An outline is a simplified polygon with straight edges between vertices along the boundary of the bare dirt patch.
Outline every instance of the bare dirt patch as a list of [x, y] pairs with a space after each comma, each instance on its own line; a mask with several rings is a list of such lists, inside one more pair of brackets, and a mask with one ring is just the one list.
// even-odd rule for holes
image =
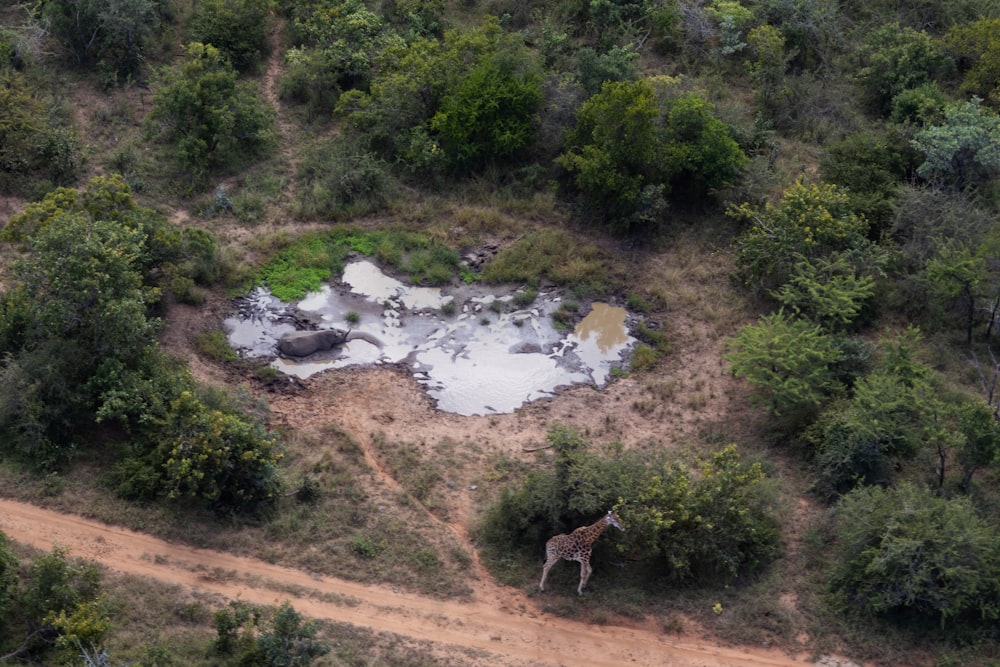
[[[95, 560], [113, 571], [156, 579], [194, 591], [214, 593], [229, 599], [272, 605], [291, 598], [296, 609], [313, 618], [342, 622], [443, 645], [484, 652], [482, 660], [467, 655], [464, 664], [501, 666], [567, 664], [591, 666], [635, 664], [661, 667], [794, 666], [803, 662], [775, 651], [732, 649], [689, 638], [673, 639], [646, 627], [593, 626], [547, 615], [515, 596], [480, 596], [468, 603], [435, 600], [382, 587], [365, 585], [311, 574], [232, 555], [168, 543], [146, 535], [9, 500], [0, 500], [0, 529], [12, 539], [45, 550], [56, 544], [69, 548], [73, 554]], [[212, 576], [213, 571], [226, 573], [225, 577]]]

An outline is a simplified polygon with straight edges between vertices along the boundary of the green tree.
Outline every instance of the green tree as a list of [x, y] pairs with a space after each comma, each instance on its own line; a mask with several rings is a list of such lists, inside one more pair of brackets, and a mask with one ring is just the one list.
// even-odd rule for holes
[[453, 169], [478, 168], [485, 164], [510, 157], [528, 146], [533, 137], [537, 113], [542, 101], [541, 79], [533, 69], [507, 59], [485, 61], [463, 77], [452, 91], [443, 96], [439, 109], [430, 121], [430, 129], [436, 133]]
[[65, 185], [75, 180], [79, 166], [80, 158], [74, 134], [56, 122], [50, 113], [53, 104], [38, 94], [20, 72], [5, 67], [0, 69], [0, 192], [18, 194], [23, 196], [35, 194], [36, 189], [46, 190], [55, 185]]
[[729, 215], [750, 224], [735, 240], [737, 263], [746, 282], [769, 290], [788, 282], [788, 269], [802, 258], [810, 260], [836, 252], [845, 253], [857, 267], [868, 265], [878, 266], [879, 256], [877, 248], [867, 240], [868, 222], [851, 209], [849, 196], [842, 190], [830, 184], [808, 184], [798, 181], [786, 190], [777, 207], [768, 203], [762, 209], [745, 203], [729, 210]]
[[954, 68], [953, 62], [945, 53], [942, 45], [925, 32], [896, 24], [887, 24], [868, 34], [858, 53], [863, 66], [858, 70], [857, 77], [872, 108], [882, 114], [886, 114], [891, 108], [894, 99], [903, 91], [917, 88], [933, 81], [945, 79]]
[[838, 187], [848, 198], [848, 208], [866, 219], [876, 231], [883, 229], [892, 219], [900, 187], [913, 173], [919, 163], [919, 155], [909, 144], [901, 132], [890, 130], [884, 132], [866, 131], [849, 135], [828, 145], [820, 163], [820, 174], [825, 181]]
[[789, 281], [778, 290], [772, 292], [772, 296], [780, 303], [788, 307], [797, 315], [801, 315], [831, 330], [850, 326], [867, 306], [875, 291], [874, 280], [871, 276], [859, 275], [843, 254], [835, 253], [828, 258], [804, 259], [797, 262], [792, 270]]
[[329, 646], [317, 639], [318, 624], [313, 621], [304, 621], [301, 615], [286, 601], [273, 611], [243, 602], [230, 602], [229, 607], [217, 611], [214, 617], [217, 633], [215, 651], [227, 658], [226, 664], [239, 665], [260, 665], [270, 667], [307, 667], [316, 658], [329, 653]]
[[975, 187], [1000, 173], [1000, 116], [981, 105], [979, 98], [974, 97], [968, 102], [946, 107], [943, 120], [938, 124], [923, 129], [916, 134], [912, 142], [913, 146], [924, 155], [924, 162], [916, 169], [919, 176], [930, 181], [947, 185], [959, 190]]
[[964, 74], [961, 87], [964, 92], [980, 97], [988, 101], [995, 107], [1000, 106], [1000, 17], [984, 18], [952, 28], [945, 37], [945, 42], [950, 51], [956, 55]]
[[605, 83], [600, 93], [587, 100], [578, 111], [576, 127], [567, 134], [566, 149], [555, 161], [570, 173], [574, 187], [593, 203], [614, 230], [621, 232], [652, 232], [660, 226], [668, 197], [699, 200], [731, 181], [745, 161], [745, 157], [723, 123], [714, 116], [711, 104], [694, 94], [670, 94], [671, 79], [660, 77], [650, 80]]
[[267, 32], [269, 16], [274, 7], [273, 0], [207, 0], [197, 3], [189, 27], [189, 41], [212, 45], [225, 55], [236, 70], [243, 73], [255, 71], [267, 49]]
[[391, 44], [380, 52], [376, 64], [377, 76], [372, 80], [369, 91], [351, 90], [342, 95], [337, 107], [376, 153], [401, 163], [413, 173], [430, 176], [505, 159], [528, 145], [532, 136], [541, 99], [540, 77], [533, 57], [520, 36], [505, 32], [496, 17], [489, 17], [478, 28], [462, 32], [447, 30], [443, 40], [418, 39], [409, 44]]
[[949, 305], [959, 303], [964, 315], [963, 319], [966, 331], [966, 344], [971, 345], [975, 318], [979, 283], [986, 273], [986, 261], [974, 253], [966, 246], [953, 242], [943, 242], [936, 255], [928, 260], [926, 267], [926, 275], [931, 284], [931, 293], [938, 299]]
[[168, 498], [174, 500], [191, 499], [218, 512], [228, 513], [253, 511], [273, 501], [280, 489], [276, 466], [281, 457], [276, 440], [261, 427], [235, 415], [207, 407], [189, 392], [184, 392], [172, 403], [163, 435], [165, 441], [156, 454], [162, 459], [163, 487]]
[[818, 325], [779, 311], [760, 318], [757, 324], [743, 326], [735, 337], [726, 341], [729, 352], [726, 358], [731, 364], [733, 374], [746, 379], [755, 389], [754, 400], [765, 405], [775, 415], [791, 415], [815, 409], [839, 390], [832, 367], [841, 359], [841, 351], [835, 340]]
[[308, 105], [310, 112], [321, 117], [332, 111], [342, 91], [367, 88], [371, 76], [372, 66], [383, 50], [392, 45], [400, 46], [403, 42], [388, 29], [382, 17], [368, 9], [361, 0], [309, 0], [290, 5], [291, 26], [295, 45], [286, 52], [286, 69], [281, 82], [281, 94], [283, 98]]
[[915, 617], [945, 625], [994, 623], [1000, 615], [1000, 554], [996, 530], [978, 517], [972, 505], [966, 498], [946, 499], [909, 483], [893, 488], [859, 488], [845, 497], [836, 508], [836, 545], [831, 560], [829, 586], [834, 600], [844, 612], [887, 617]]
[[48, 22], [53, 32], [65, 45], [79, 65], [98, 64], [113, 81], [124, 81], [138, 74], [144, 61], [143, 50], [159, 28], [160, 20], [158, 5], [154, 0], [43, 0], [42, 14]]
[[184, 61], [164, 74], [157, 86], [147, 123], [156, 137], [175, 145], [177, 161], [198, 179], [217, 169], [230, 167], [263, 154], [274, 145], [274, 110], [260, 95], [256, 85], [237, 81], [236, 72], [215, 46], [192, 42], [187, 47]]
[[962, 472], [959, 484], [963, 491], [968, 492], [974, 475], [978, 470], [1000, 462], [1000, 425], [994, 408], [981, 401], [971, 401], [960, 406], [959, 421], [963, 439], [956, 456], [962, 466]]

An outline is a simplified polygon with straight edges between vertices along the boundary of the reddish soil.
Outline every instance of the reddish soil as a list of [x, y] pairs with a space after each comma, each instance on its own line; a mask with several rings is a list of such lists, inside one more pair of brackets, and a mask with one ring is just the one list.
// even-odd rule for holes
[[313, 618], [349, 623], [364, 628], [444, 645], [486, 652], [485, 665], [549, 665], [570, 664], [584, 667], [614, 665], [700, 667], [801, 666], [802, 661], [776, 651], [726, 648], [690, 638], [675, 639], [645, 627], [596, 626], [543, 614], [521, 596], [478, 594], [472, 602], [443, 601], [311, 574], [229, 554], [173, 544], [143, 534], [9, 500], [0, 500], [0, 529], [12, 539], [45, 550], [56, 544], [69, 548], [74, 555], [92, 559], [117, 572], [152, 578], [194, 591], [205, 592], [259, 604], [278, 604], [290, 598], [296, 609]]

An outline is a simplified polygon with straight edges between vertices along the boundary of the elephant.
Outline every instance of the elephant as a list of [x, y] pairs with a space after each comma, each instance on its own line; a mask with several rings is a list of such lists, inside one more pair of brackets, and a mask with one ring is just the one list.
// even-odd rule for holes
[[344, 343], [347, 339], [350, 332], [346, 333], [333, 329], [324, 329], [313, 331], [295, 331], [284, 334], [278, 342], [278, 350], [281, 355], [289, 357], [305, 357], [317, 352], [329, 350]]

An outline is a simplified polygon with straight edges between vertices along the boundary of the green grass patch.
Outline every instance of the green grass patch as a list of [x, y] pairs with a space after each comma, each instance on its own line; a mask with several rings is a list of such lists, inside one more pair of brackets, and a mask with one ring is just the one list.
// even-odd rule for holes
[[608, 277], [604, 259], [597, 245], [580, 242], [568, 232], [563, 230], [544, 230], [527, 234], [516, 243], [501, 252], [483, 268], [482, 279], [489, 283], [512, 283], [523, 282], [536, 287], [543, 278], [562, 285], [585, 283], [596, 285], [606, 283]]
[[458, 272], [459, 256], [456, 251], [432, 240], [420, 233], [397, 230], [381, 230], [365, 231], [352, 228], [342, 228], [308, 236], [279, 251], [259, 271], [256, 282], [266, 284], [275, 296], [285, 301], [291, 301], [303, 298], [308, 292], [317, 290], [333, 275], [343, 270], [344, 263], [351, 252], [365, 255], [404, 274], [415, 284], [439, 285], [449, 282]]
[[225, 334], [220, 331], [210, 331], [198, 335], [195, 341], [195, 345], [199, 353], [208, 358], [214, 361], [233, 361], [238, 359], [238, 355], [230, 346], [226, 338]]

